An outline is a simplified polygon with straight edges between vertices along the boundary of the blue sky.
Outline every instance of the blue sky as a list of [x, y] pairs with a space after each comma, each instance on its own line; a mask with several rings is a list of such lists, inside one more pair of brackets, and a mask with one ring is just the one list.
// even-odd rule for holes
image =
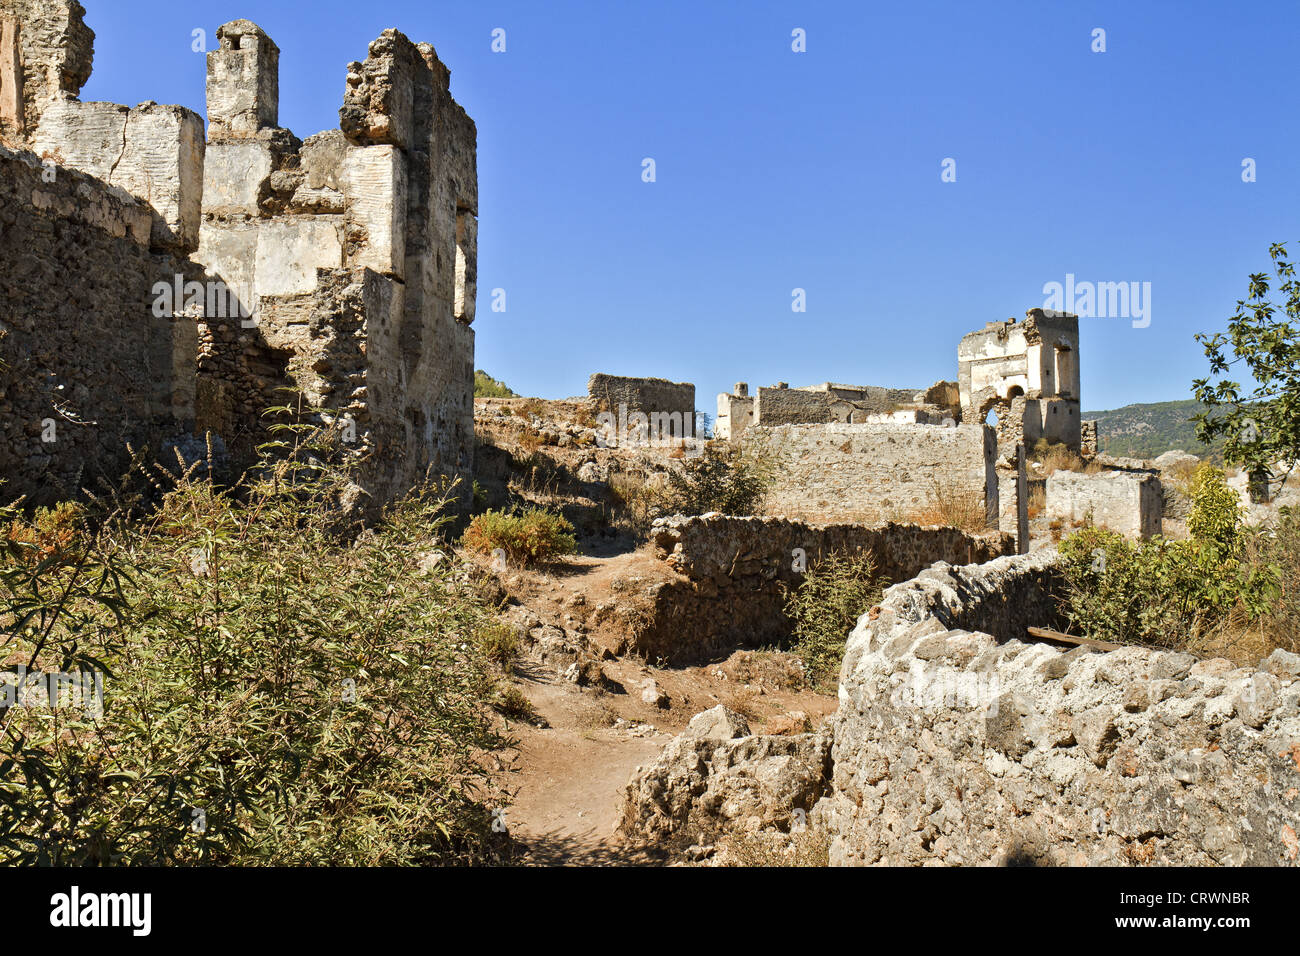
[[[281, 47], [281, 123], [302, 137], [336, 125], [346, 67], [388, 25], [433, 45], [452, 72], [452, 93], [478, 123], [480, 198], [477, 364], [525, 395], [580, 395], [594, 370], [693, 381], [702, 410], [734, 382], [808, 384], [825, 381], [918, 388], [956, 375], [956, 343], [965, 332], [1043, 304], [1048, 281], [1150, 282], [1150, 325], [1136, 329], [1128, 318], [1081, 319], [1082, 402], [1087, 410], [1182, 398], [1207, 366], [1192, 333], [1222, 329], [1252, 272], [1266, 269], [1268, 243], [1293, 240], [1300, 178], [1300, 132], [1282, 108], [1292, 87], [1300, 4], [1183, 2], [705, 2], [447, 2], [83, 0], [97, 35], [95, 70], [82, 98], [134, 103], [149, 99], [204, 109], [204, 57], [191, 51], [192, 31], [245, 16], [261, 24]], [[506, 289], [506, 312], [489, 309], [493, 288]], [[791, 311], [794, 288], [806, 289], [806, 313]], [[506, 30], [506, 52], [490, 50], [495, 28]], [[806, 53], [790, 49], [795, 28], [806, 31]], [[656, 160], [656, 182], [641, 180], [645, 157]], [[956, 161], [956, 182], [941, 181], [942, 161]], [[1256, 161], [1256, 182], [1241, 181], [1245, 158]], [[1105, 30], [1106, 52], [1092, 51], [1096, 28]]]

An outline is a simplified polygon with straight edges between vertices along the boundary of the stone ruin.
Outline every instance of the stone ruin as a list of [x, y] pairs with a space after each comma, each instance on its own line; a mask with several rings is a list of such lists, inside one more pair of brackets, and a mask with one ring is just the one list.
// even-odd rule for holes
[[963, 421], [983, 421], [991, 411], [997, 414], [1000, 443], [1004, 448], [1021, 443], [1031, 448], [1040, 438], [1059, 443], [1078, 453], [1081, 447], [1081, 420], [1078, 316], [1070, 314], [1050, 313], [1038, 308], [1027, 310], [1025, 322], [993, 322], [963, 337], [958, 347], [960, 400]]
[[614, 376], [597, 372], [591, 376], [588, 383], [588, 397], [598, 411], [610, 413], [617, 421], [621, 415], [623, 421], [632, 416], [645, 416], [645, 429], [656, 438], [675, 438], [696, 437], [698, 430], [695, 405], [695, 386], [690, 383], [678, 383], [659, 378], [641, 378]]
[[476, 129], [449, 92], [449, 72], [431, 47], [388, 29], [370, 45], [366, 60], [348, 65], [339, 127], [302, 140], [278, 125], [279, 49], [257, 25], [241, 19], [218, 28], [219, 48], [208, 53], [206, 141], [201, 116], [183, 107], [80, 102], [77, 95], [91, 73], [93, 35], [76, 0], [0, 0], [0, 248], [0, 350], [1, 468], [10, 482], [5, 491], [43, 498], [72, 494], [90, 473], [118, 477], [127, 441], [155, 450], [215, 432], [237, 463], [247, 464], [268, 434], [266, 408], [298, 404], [322, 411], [361, 464], [358, 480], [374, 504], [403, 493], [429, 474], [468, 479], [473, 465], [473, 374], [477, 220]]
[[718, 394], [715, 433], [721, 439], [739, 439], [748, 427], [793, 424], [859, 423], [888, 421], [897, 423], [907, 421], [937, 424], [957, 414], [955, 385], [949, 395], [944, 386], [952, 383], [940, 383], [925, 392], [876, 386], [857, 386], [829, 383], [793, 388], [784, 383], [769, 387], [760, 387], [755, 395], [750, 395], [748, 383], [736, 383], [733, 393]]

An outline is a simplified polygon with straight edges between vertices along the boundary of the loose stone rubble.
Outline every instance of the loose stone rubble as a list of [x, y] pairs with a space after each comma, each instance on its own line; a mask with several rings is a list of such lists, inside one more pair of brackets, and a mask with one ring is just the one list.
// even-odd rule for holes
[[722, 831], [758, 831], [773, 828], [788, 832], [797, 821], [804, 820], [829, 781], [829, 735], [824, 732], [793, 735], [753, 735], [744, 718], [721, 705], [694, 716], [685, 732], [670, 741], [654, 765], [638, 769], [627, 786], [620, 828], [624, 835], [638, 842], [665, 844], [678, 835], [705, 836]]

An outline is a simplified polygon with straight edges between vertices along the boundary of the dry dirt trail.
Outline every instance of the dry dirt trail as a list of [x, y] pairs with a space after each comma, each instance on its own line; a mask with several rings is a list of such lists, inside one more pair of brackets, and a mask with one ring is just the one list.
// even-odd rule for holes
[[[540, 721], [535, 725], [513, 720], [509, 730], [519, 743], [509, 786], [515, 796], [506, 812], [506, 824], [517, 848], [516, 862], [528, 865], [644, 864], [665, 862], [665, 854], [629, 847], [616, 834], [625, 788], [637, 767], [654, 762], [663, 748], [697, 713], [723, 703], [745, 714], [756, 732], [780, 732], [792, 712], [806, 714], [815, 724], [835, 709], [835, 697], [814, 693], [790, 678], [793, 657], [773, 652], [738, 651], [726, 660], [695, 667], [656, 667], [634, 656], [617, 656], [613, 653], [623, 642], [621, 619], [607, 609], [626, 606], [664, 571], [648, 552], [611, 549], [570, 559], [565, 566], [541, 572], [514, 572], [501, 581], [518, 605], [515, 609], [534, 635], [547, 633], [514, 668], [511, 682], [527, 697]], [[564, 677], [570, 657], [549, 655], [557, 636], [595, 649], [604, 686], [582, 686]], [[652, 681], [659, 694], [643, 697], [647, 683]]]

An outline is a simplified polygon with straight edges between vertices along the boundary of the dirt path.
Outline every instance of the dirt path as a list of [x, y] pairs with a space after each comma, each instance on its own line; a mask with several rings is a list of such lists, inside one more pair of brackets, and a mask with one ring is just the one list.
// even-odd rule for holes
[[[519, 741], [509, 786], [515, 795], [506, 811], [506, 824], [517, 849], [517, 862], [527, 865], [640, 864], [665, 862], [662, 855], [625, 846], [616, 832], [626, 787], [637, 767], [653, 763], [667, 743], [697, 714], [721, 703], [744, 715], [755, 733], [803, 732], [803, 716], [814, 725], [835, 709], [836, 698], [807, 690], [791, 655], [768, 651], [738, 651], [726, 660], [695, 667], [656, 667], [634, 656], [618, 656], [626, 645], [627, 619], [619, 612], [644, 600], [647, 589], [670, 572], [645, 549], [635, 550], [615, 542], [541, 571], [513, 569], [497, 577], [514, 605], [509, 619], [528, 630], [530, 651], [515, 664], [510, 682], [528, 698], [541, 726], [512, 720], [508, 732]], [[588, 677], [578, 684], [569, 673], [576, 657], [584, 659]]]
[[520, 771], [512, 785], [518, 789], [507, 816], [510, 833], [522, 850], [520, 862], [535, 865], [629, 864], [649, 861], [646, 855], [624, 847], [615, 834], [624, 788], [637, 766], [652, 762], [672, 736], [655, 731], [640, 737], [608, 727], [584, 727], [585, 708], [575, 707], [573, 691], [550, 680], [525, 680], [523, 687], [537, 711], [551, 726], [545, 730], [518, 724], [513, 729], [520, 741]]

